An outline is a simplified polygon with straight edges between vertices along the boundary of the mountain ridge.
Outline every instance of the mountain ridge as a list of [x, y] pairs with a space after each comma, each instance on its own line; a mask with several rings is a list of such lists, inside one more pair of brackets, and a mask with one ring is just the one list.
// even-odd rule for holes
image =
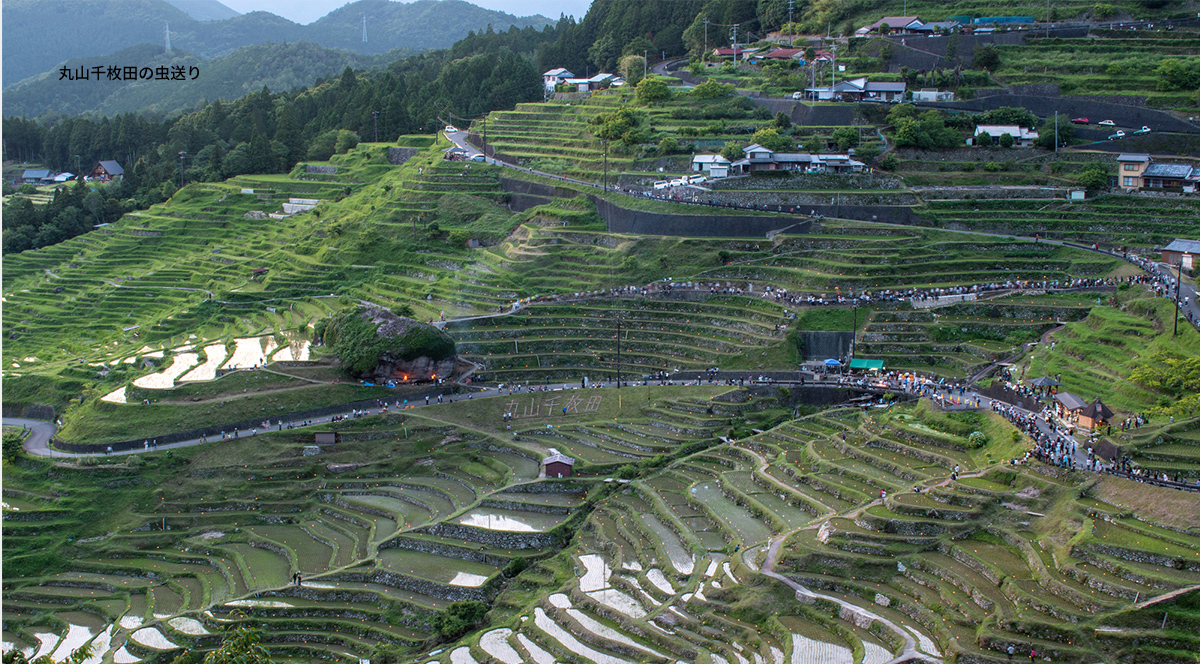
[[[62, 79], [57, 69], [25, 80], [5, 90], [5, 115], [37, 117], [47, 114], [77, 115], [92, 112], [108, 116], [130, 112], [165, 114], [193, 108], [196, 104], [219, 99], [229, 101], [266, 87], [277, 92], [313, 85], [318, 79], [341, 74], [347, 66], [357, 70], [377, 68], [411, 55], [414, 51], [395, 50], [379, 55], [367, 55], [322, 47], [308, 40], [285, 44], [262, 44], [242, 47], [227, 55], [207, 60], [178, 49], [167, 52], [160, 44], [139, 44], [106, 56], [116, 63], [139, 62], [143, 67], [176, 66], [200, 68], [196, 79], [161, 81], [156, 80], [81, 82]], [[61, 65], [73, 71], [90, 63], [90, 58], [71, 59]]]
[[[401, 47], [416, 50], [448, 47], [474, 29], [506, 29], [510, 26], [541, 28], [553, 22], [542, 16], [517, 17], [506, 13], [485, 9], [461, 0], [417, 0], [409, 4], [384, 0], [363, 0], [347, 5], [304, 27], [269, 12], [255, 11], [220, 20], [199, 21], [164, 0], [77, 0], [68, 7], [43, 5], [32, 0], [12, 0], [3, 4], [3, 19], [6, 26], [3, 47], [3, 75], [8, 87], [56, 68], [64, 61], [79, 58], [100, 58], [137, 44], [164, 43], [164, 28], [170, 25], [172, 46], [205, 59], [228, 55], [246, 45], [310, 41], [324, 47], [375, 56]], [[362, 14], [367, 16], [368, 42], [362, 42]], [[90, 64], [139, 64], [96, 61]]]

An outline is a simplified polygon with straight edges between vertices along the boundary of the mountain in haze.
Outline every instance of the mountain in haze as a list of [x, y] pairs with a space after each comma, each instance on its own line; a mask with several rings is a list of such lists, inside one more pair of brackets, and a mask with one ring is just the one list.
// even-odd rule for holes
[[207, 21], [228, 19], [241, 14], [216, 0], [166, 0], [169, 4], [182, 11], [192, 18], [198, 21]]
[[[378, 55], [368, 55], [327, 48], [305, 41], [287, 44], [253, 45], [240, 48], [228, 55], [206, 60], [177, 49], [168, 52], [160, 45], [142, 44], [110, 54], [113, 61], [138, 62], [149, 68], [182, 66], [186, 72], [194, 65], [200, 74], [189, 80], [77, 81], [61, 79], [57, 70], [27, 79], [4, 91], [4, 112], [6, 116], [37, 117], [46, 114], [78, 115], [87, 112], [113, 115], [129, 112], [169, 113], [173, 111], [189, 110], [206, 101], [236, 99], [265, 87], [277, 93], [311, 85], [319, 79], [339, 75], [348, 67], [358, 70], [382, 66], [415, 53], [400, 50]], [[71, 69], [90, 66], [92, 58], [68, 60], [64, 65]]]
[[[91, 65], [139, 65], [144, 63], [107, 61], [109, 54], [140, 44], [164, 44], [164, 26], [170, 25], [172, 46], [205, 59], [226, 55], [243, 46], [307, 40], [328, 48], [339, 48], [363, 54], [381, 54], [398, 48], [416, 50], [448, 47], [471, 31], [484, 29], [507, 30], [509, 26], [541, 28], [553, 22], [542, 16], [517, 17], [506, 13], [485, 9], [461, 0], [418, 0], [409, 4], [384, 0], [361, 0], [343, 7], [305, 27], [267, 12], [257, 11], [218, 20], [199, 21], [163, 0], [75, 0], [50, 4], [33, 0], [6, 0], [0, 7], [3, 14], [3, 75], [7, 87], [59, 67], [63, 61], [75, 58], [92, 58]], [[367, 20], [368, 42], [362, 42], [363, 15]]]

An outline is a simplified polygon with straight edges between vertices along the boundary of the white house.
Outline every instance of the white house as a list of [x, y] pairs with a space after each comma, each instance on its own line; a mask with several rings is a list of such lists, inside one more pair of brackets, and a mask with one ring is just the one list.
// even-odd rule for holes
[[558, 68], [547, 71], [543, 75], [544, 85], [547, 91], [553, 91], [557, 85], [567, 80], [576, 77], [573, 73], [564, 68]]
[[742, 172], [751, 171], [784, 170], [796, 170], [808, 173], [827, 173], [840, 174], [862, 172], [865, 168], [865, 164], [846, 155], [775, 152], [758, 144], [754, 144], [743, 149], [746, 157], [731, 164], [731, 170]]
[[731, 163], [728, 159], [718, 154], [702, 154], [693, 156], [692, 167], [693, 172], [702, 172], [710, 178], [720, 178], [727, 177], [729, 174]]
[[[977, 144], [999, 144], [1000, 136], [1007, 134], [1013, 137], [1015, 147], [1032, 147], [1039, 136], [1037, 131], [1013, 125], [978, 125], [975, 134]], [[986, 143], [979, 138], [985, 135], [990, 138], [990, 142]]]
[[565, 78], [561, 82], [571, 86], [575, 86], [578, 92], [586, 92], [603, 88], [607, 84], [611, 84], [619, 80], [612, 73], [600, 73], [589, 78]]
[[832, 87], [818, 87], [805, 89], [809, 99], [830, 100], [839, 99], [853, 101], [873, 100], [878, 101], [901, 101], [905, 98], [906, 82], [869, 82], [865, 76], [839, 81]]

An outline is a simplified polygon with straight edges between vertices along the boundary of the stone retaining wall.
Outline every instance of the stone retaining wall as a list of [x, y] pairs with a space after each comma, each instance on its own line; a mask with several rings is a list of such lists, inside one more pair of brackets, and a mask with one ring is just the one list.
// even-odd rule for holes
[[559, 537], [554, 532], [530, 533], [514, 533], [502, 531], [495, 531], [458, 524], [439, 523], [431, 526], [426, 526], [412, 531], [419, 533], [462, 540], [507, 549], [522, 549], [556, 547], [559, 543]]
[[420, 539], [401, 536], [396, 538], [385, 541], [377, 547], [381, 550], [391, 548], [396, 548], [440, 555], [446, 557], [476, 562], [501, 567], [508, 563], [508, 559], [503, 557], [463, 547]]

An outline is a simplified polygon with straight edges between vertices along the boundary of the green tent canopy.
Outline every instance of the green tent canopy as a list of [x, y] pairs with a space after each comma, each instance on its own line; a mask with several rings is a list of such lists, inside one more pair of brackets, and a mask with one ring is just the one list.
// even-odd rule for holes
[[851, 359], [849, 366], [852, 369], [881, 370], [884, 368], [884, 362], [883, 360]]

